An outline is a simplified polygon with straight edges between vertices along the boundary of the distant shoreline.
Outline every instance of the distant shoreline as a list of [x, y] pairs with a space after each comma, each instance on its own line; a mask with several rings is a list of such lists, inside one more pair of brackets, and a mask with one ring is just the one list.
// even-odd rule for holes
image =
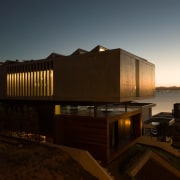
[[167, 87], [159, 86], [161, 87], [157, 87], [154, 89], [159, 90], [180, 90], [180, 87], [174, 86]]

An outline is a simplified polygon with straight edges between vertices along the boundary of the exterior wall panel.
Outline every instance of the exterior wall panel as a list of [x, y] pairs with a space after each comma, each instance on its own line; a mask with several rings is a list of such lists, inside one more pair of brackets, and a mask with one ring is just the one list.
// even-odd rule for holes
[[46, 99], [64, 102], [84, 102], [101, 103], [105, 102], [109, 103], [114, 102], [124, 102], [142, 98], [153, 97], [155, 89], [155, 66], [151, 63], [145, 60], [120, 49], [116, 49], [112, 50], [107, 50], [102, 52], [96, 51], [85, 53], [86, 54], [52, 57], [38, 61], [18, 62], [8, 63], [1, 66], [1, 80], [2, 84], [1, 95], [1, 99], [14, 99], [46, 100]]
[[145, 98], [152, 97], [155, 95], [155, 70], [154, 65], [149, 63], [146, 61], [140, 61], [139, 66], [139, 71], [140, 75], [139, 78], [139, 87], [140, 95], [138, 95], [142, 98], [147, 97]]
[[60, 115], [59, 117], [56, 117], [55, 126], [56, 130], [55, 133], [56, 137], [55, 138], [55, 143], [58, 144], [62, 144], [68, 146], [84, 149], [88, 150], [94, 157], [105, 162], [107, 162], [107, 150], [108, 146], [107, 135], [107, 120], [102, 118], [96, 118], [76, 116], [71, 115], [73, 116]]
[[120, 61], [120, 100], [121, 102], [125, 101], [129, 101], [133, 100], [136, 96], [136, 72], [135, 59], [131, 56], [124, 52], [121, 52]]
[[63, 101], [76, 101], [99, 102], [110, 102], [119, 101], [119, 82], [120, 84], [119, 77], [119, 51], [114, 51], [110, 53], [108, 52], [95, 53], [91, 53], [79, 56], [73, 56], [57, 59], [54, 63], [54, 73], [55, 71], [54, 78], [55, 83], [54, 87], [55, 94], [54, 98], [59, 99]]
[[[139, 110], [134, 110], [136, 111], [127, 112], [119, 114], [104, 115], [99, 112], [97, 112], [96, 116], [89, 112], [83, 112], [82, 116], [80, 112], [76, 114], [66, 114], [62, 113], [61, 115], [56, 115], [54, 121], [54, 143], [82, 149], [87, 150], [97, 159], [104, 163], [108, 163], [118, 157], [120, 152], [128, 145], [141, 135], [142, 122], [141, 115]], [[117, 125], [114, 129], [113, 125], [116, 124], [117, 121]]]

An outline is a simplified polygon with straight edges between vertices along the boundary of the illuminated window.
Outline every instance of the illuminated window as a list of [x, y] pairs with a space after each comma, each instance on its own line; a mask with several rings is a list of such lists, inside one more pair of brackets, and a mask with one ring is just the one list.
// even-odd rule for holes
[[44, 96], [47, 96], [47, 88], [46, 90], [47, 82], [47, 71], [43, 71], [43, 75], [44, 75], [43, 79], [43, 83], [44, 87], [43, 85], [44, 89], [43, 88], [44, 93], [43, 91]]
[[55, 105], [55, 115], [60, 115], [61, 113], [61, 106], [59, 105]]
[[105, 48], [101, 47], [99, 49], [100, 52], [107, 50]]
[[36, 73], [36, 90], [37, 94], [35, 95], [39, 96], [40, 82], [39, 74], [40, 74], [38, 70]]
[[[36, 66], [31, 66], [28, 68], [23, 68], [24, 71], [24, 69], [28, 70], [26, 69], [30, 70], [26, 72], [16, 72], [17, 69], [15, 67], [14, 72], [7, 73], [6, 82], [7, 80], [7, 96], [53, 96], [54, 91], [54, 87], [53, 80], [54, 73], [52, 69], [47, 69], [39, 71], [36, 70]], [[46, 68], [50, 68], [52, 67], [47, 66]]]
[[44, 96], [43, 90], [44, 80], [43, 71], [40, 71], [40, 96]]
[[53, 96], [53, 70], [50, 70], [50, 96]]
[[127, 119], [120, 119], [119, 122], [120, 136], [121, 138], [126, 136], [130, 136], [131, 121], [128, 117]]
[[16, 96], [17, 94], [16, 95], [17, 91], [17, 87], [16, 89], [17, 85], [17, 74], [16, 73], [12, 74], [14, 75], [14, 94], [12, 95]]
[[20, 79], [19, 88], [20, 92], [19, 93], [20, 96], [24, 96], [24, 73], [19, 73]]
[[10, 85], [9, 87], [10, 81], [10, 74], [7, 74], [7, 96], [10, 96]]
[[17, 91], [16, 94], [17, 92], [16, 96], [19, 96], [19, 73], [17, 73], [16, 78], [16, 86], [17, 90], [16, 88]]
[[47, 72], [47, 96], [50, 96], [50, 91], [49, 86], [50, 88], [50, 82], [49, 84], [50, 80], [50, 74], [48, 69]]
[[31, 76], [29, 74], [31, 73], [27, 72], [27, 80], [26, 78], [27, 81], [26, 86], [27, 90], [27, 94], [25, 95], [29, 96], [30, 92], [30, 80], [29, 76]]
[[30, 89], [30, 96], [34, 96], [34, 76], [33, 72], [30, 72], [30, 87], [29, 85]]

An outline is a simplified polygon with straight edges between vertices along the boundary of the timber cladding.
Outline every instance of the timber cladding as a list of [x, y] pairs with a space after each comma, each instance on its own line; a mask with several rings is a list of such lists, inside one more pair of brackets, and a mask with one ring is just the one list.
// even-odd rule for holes
[[88, 150], [94, 157], [102, 160], [102, 158], [105, 162], [107, 161], [108, 141], [108, 127], [107, 120], [106, 118], [96, 117], [98, 118], [85, 116], [65, 115], [61, 115], [55, 118], [55, 128], [57, 133], [56, 134], [55, 143], [83, 149]]
[[63, 145], [71, 147], [83, 149], [89, 151], [89, 153], [93, 155], [95, 159], [99, 160], [105, 164], [109, 162], [114, 159], [115, 155], [125, 147], [132, 141], [141, 135], [141, 115], [139, 109], [131, 112], [126, 112], [117, 114], [112, 112], [106, 113], [98, 113], [93, 115], [89, 112], [83, 113], [79, 113], [61, 114], [55, 116], [54, 131], [54, 143]]

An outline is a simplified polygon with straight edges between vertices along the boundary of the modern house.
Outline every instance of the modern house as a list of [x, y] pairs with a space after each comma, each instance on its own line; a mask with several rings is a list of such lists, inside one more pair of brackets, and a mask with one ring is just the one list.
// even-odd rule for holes
[[[155, 65], [146, 60], [121, 49], [108, 49], [101, 46], [97, 46], [89, 52], [82, 49], [78, 49], [70, 55], [66, 56], [54, 53], [50, 54], [47, 58], [39, 60], [19, 61], [6, 61], [0, 68], [0, 89], [1, 113], [3, 118], [9, 118], [13, 123], [13, 119], [18, 119], [16, 115], [23, 114], [24, 120], [21, 122], [26, 122], [30, 119], [37, 119], [39, 131], [40, 133], [53, 139], [54, 143], [85, 149], [92, 153], [96, 158], [101, 160], [106, 164], [115, 158], [120, 150], [142, 134], [142, 114], [151, 118], [151, 112], [152, 104], [141, 105], [132, 103], [132, 101], [151, 97], [155, 96]], [[3, 111], [7, 113], [6, 117], [3, 115]], [[14, 117], [10, 115], [13, 111]], [[11, 126], [6, 124], [6, 128]], [[30, 114], [34, 114], [32, 118]]]

